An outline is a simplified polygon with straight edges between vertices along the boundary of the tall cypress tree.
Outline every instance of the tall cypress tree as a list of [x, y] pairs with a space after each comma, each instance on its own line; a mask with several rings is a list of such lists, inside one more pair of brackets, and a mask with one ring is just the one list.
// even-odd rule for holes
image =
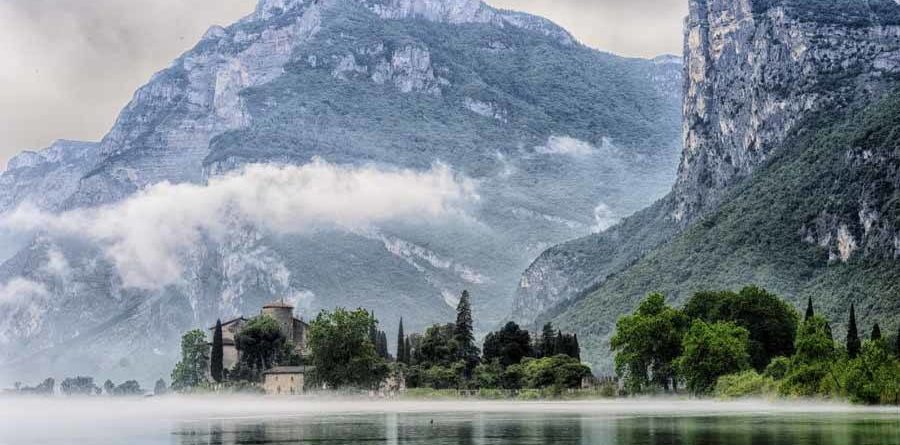
[[574, 355], [572, 355], [572, 357], [578, 359], [580, 362], [581, 358], [580, 351], [580, 347], [578, 339], [577, 334], [573, 334], [573, 349]]
[[851, 303], [850, 313], [848, 325], [847, 342], [846, 346], [848, 354], [850, 358], [856, 358], [860, 352], [861, 344], [858, 333], [855, 311], [855, 305]]
[[805, 315], [805, 317], [804, 321], [806, 321], [810, 319], [814, 316], [814, 312], [813, 307], [811, 296], [808, 299], [808, 303]]
[[542, 357], [550, 357], [555, 356], [558, 352], [555, 345], [556, 341], [552, 323], [548, 322], [543, 326], [540, 347], [540, 352]]
[[874, 341], [878, 341], [882, 339], [882, 336], [879, 324], [875, 323], [872, 330], [871, 336], [871, 340]]
[[404, 333], [403, 320], [401, 316], [399, 324], [397, 342], [397, 346], [396, 361], [400, 363], [407, 363], [407, 361], [404, 346], [405, 348], [405, 337]]
[[457, 307], [457, 316], [454, 331], [454, 338], [458, 344], [459, 348], [459, 358], [465, 362], [465, 376], [467, 379], [471, 378], [472, 373], [479, 360], [479, 352], [477, 346], [475, 346], [475, 339], [473, 329], [473, 319], [469, 292], [464, 289]]
[[212, 377], [217, 383], [221, 383], [224, 378], [224, 362], [223, 340], [222, 325], [220, 320], [217, 320], [214, 332], [212, 344], [212, 350], [210, 353], [210, 372]]
[[412, 364], [412, 358], [413, 354], [412, 352], [411, 341], [409, 337], [406, 337], [404, 343], [405, 359], [405, 363], [410, 364]]

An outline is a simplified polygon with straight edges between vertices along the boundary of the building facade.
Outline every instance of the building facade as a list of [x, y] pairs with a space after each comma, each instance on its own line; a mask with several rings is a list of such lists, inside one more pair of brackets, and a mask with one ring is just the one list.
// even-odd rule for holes
[[[263, 306], [260, 314], [273, 318], [278, 324], [280, 329], [285, 336], [295, 347], [295, 352], [304, 357], [308, 354], [308, 344], [307, 337], [309, 325], [302, 320], [294, 316], [294, 307], [281, 300], [269, 303]], [[250, 320], [241, 316], [222, 323], [223, 351], [223, 368], [230, 370], [240, 361], [240, 353], [236, 347], [235, 338]], [[215, 326], [209, 328], [211, 339], [215, 330]]]
[[303, 394], [306, 374], [308, 369], [302, 366], [295, 366], [293, 367], [276, 367], [264, 372], [263, 388], [268, 395], [296, 395]]

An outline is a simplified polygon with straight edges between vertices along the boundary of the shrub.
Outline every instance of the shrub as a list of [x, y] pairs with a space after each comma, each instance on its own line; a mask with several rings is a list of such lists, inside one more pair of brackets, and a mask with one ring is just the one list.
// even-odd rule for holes
[[719, 378], [716, 384], [714, 393], [717, 397], [728, 398], [763, 397], [777, 394], [777, 384], [774, 379], [768, 376], [761, 375], [751, 369], [740, 373], [726, 375]]

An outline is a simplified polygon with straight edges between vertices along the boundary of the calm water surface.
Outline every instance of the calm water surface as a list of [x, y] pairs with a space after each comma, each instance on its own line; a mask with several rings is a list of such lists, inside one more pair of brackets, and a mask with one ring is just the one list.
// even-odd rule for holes
[[845, 415], [762, 415], [690, 416], [665, 415], [632, 417], [598, 416], [563, 414], [512, 414], [454, 413], [450, 414], [374, 414], [321, 418], [311, 417], [288, 419], [198, 422], [181, 424], [172, 433], [172, 443], [189, 445], [326, 443], [347, 444], [576, 444], [652, 445], [900, 445], [900, 419], [895, 416]]
[[0, 399], [0, 445], [121, 445], [416, 444], [430, 445], [471, 444], [734, 445], [900, 445], [900, 408], [876, 409], [818, 404], [774, 405], [766, 402], [730, 403], [678, 401], [638, 401], [531, 403], [456, 401], [436, 402], [325, 401], [293, 399], [187, 398], [172, 397], [153, 400], [123, 400], [96, 398], [82, 400]]

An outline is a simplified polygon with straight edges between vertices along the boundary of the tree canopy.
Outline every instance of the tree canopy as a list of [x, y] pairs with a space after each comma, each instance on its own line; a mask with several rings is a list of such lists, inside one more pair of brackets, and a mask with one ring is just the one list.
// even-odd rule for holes
[[181, 343], [181, 360], [177, 363], [175, 368], [172, 373], [172, 388], [179, 391], [192, 389], [206, 382], [206, 374], [209, 367], [210, 353], [206, 340], [206, 334], [201, 330], [192, 330], [183, 335]]
[[732, 322], [720, 322], [710, 323], [697, 319], [692, 324], [685, 336], [683, 342], [683, 354], [677, 359], [677, 365], [681, 375], [690, 391], [695, 394], [707, 394], [714, 388], [719, 377], [744, 370], [750, 367], [749, 340], [749, 332], [744, 328], [739, 326]]
[[485, 361], [489, 361], [497, 359], [503, 368], [519, 363], [523, 358], [532, 355], [530, 334], [526, 331], [521, 329], [515, 322], [508, 322], [502, 329], [496, 332], [489, 333], [485, 340], [483, 348], [483, 356]]
[[387, 366], [385, 360], [379, 356], [371, 339], [370, 329], [377, 322], [370, 313], [362, 309], [350, 311], [341, 307], [331, 312], [323, 311], [311, 322], [308, 338], [311, 355], [311, 362], [314, 367], [314, 378], [317, 382], [325, 384], [332, 388], [353, 387], [361, 385], [365, 387], [376, 387], [384, 378], [387, 373]]

